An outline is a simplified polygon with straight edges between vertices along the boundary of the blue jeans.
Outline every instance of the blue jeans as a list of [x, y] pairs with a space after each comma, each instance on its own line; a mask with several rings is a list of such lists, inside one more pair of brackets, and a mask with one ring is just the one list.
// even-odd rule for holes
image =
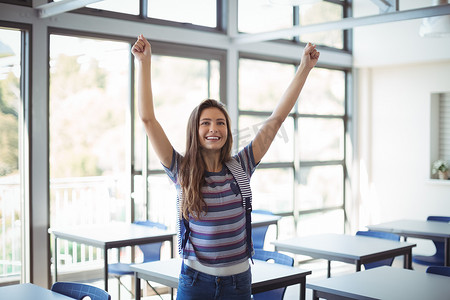
[[183, 263], [179, 280], [177, 292], [177, 300], [194, 300], [198, 299], [203, 300], [210, 300], [214, 299], [221, 300], [247, 300], [251, 299], [251, 272], [250, 268], [245, 272], [229, 276], [221, 276], [219, 277], [203, 273], [191, 268]]

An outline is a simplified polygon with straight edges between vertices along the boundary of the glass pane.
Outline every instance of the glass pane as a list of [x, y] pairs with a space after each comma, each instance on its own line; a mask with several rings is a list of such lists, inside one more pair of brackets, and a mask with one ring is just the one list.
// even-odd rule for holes
[[113, 221], [126, 221], [129, 217], [129, 174], [127, 174], [126, 157], [129, 132], [126, 121], [129, 110], [129, 68], [129, 44], [118, 42], [54, 35], [50, 35], [50, 118], [49, 122], [50, 152], [50, 222], [52, 226], [57, 226], [102, 223]]
[[253, 200], [252, 204], [254, 209], [262, 209], [271, 211], [275, 213], [288, 212], [293, 210], [293, 169], [268, 169], [258, 168], [252, 176], [251, 181], [252, 194]]
[[[294, 159], [294, 130], [293, 119], [289, 117], [285, 121], [275, 137], [274, 141], [265, 156], [263, 157], [262, 162], [292, 162]], [[250, 143], [253, 139], [261, 126], [266, 119], [266, 117], [242, 116], [239, 117], [239, 142], [238, 140], [239, 149], [241, 149]]]
[[[300, 5], [299, 13], [300, 25], [304, 26], [321, 23], [336, 21], [343, 19], [343, 6], [337, 4], [321, 1], [321, 2], [313, 4]], [[343, 39], [343, 30], [333, 30], [315, 33], [305, 34], [300, 36], [300, 42], [310, 42], [340, 49], [344, 48]]]
[[21, 32], [12, 30], [0, 29], [0, 133], [0, 250], [0, 278], [11, 277], [11, 279], [17, 280], [21, 273], [21, 203], [23, 203], [21, 196], [21, 188], [19, 164], [19, 147], [20, 143], [19, 136], [19, 119], [21, 103], [20, 95], [21, 95], [20, 87], [21, 67], [20, 63], [21, 53]]
[[148, 213], [149, 219], [153, 221], [162, 223], [168, 226], [170, 229], [175, 230], [176, 220], [176, 189], [174, 185], [167, 176], [166, 174], [160, 174], [156, 175], [150, 175], [148, 178], [149, 193], [150, 203], [147, 209], [144, 196], [145, 190], [142, 188], [144, 184], [142, 176], [135, 176], [134, 181], [135, 179], [135, 216], [136, 220], [146, 220], [146, 210]]
[[339, 160], [344, 159], [344, 125], [343, 120], [339, 119], [309, 118], [299, 118], [300, 147], [300, 161], [316, 161]]
[[341, 208], [336, 210], [316, 213], [312, 214], [302, 215], [299, 217], [299, 221], [297, 227], [298, 236], [305, 236], [325, 233], [329, 233], [344, 234], [344, 212]]
[[244, 0], [238, 1], [238, 32], [253, 33], [271, 31], [293, 27], [293, 10], [292, 6], [282, 6], [269, 4], [268, 1], [254, 0]]
[[290, 82], [294, 76], [295, 72], [295, 68], [294, 65], [246, 59], [239, 59], [239, 110], [251, 110], [272, 112]]
[[[139, 0], [129, 0], [125, 1], [121, 0], [109, 0], [105, 1], [101, 1], [96, 3], [90, 4], [89, 3], [86, 7], [99, 9], [104, 10], [111, 11], [128, 14], [138, 15], [139, 13]], [[62, 0], [54, 0], [54, 2], [64, 1]]]
[[210, 69], [209, 90], [209, 96], [207, 97], [214, 99], [220, 99], [220, 62], [218, 61], [210, 61]]
[[216, 17], [216, 1], [208, 0], [192, 0], [188, 1], [182, 0], [148, 0], [148, 17], [183, 23], [190, 23], [203, 26], [212, 27], [216, 27], [217, 22]]
[[165, 173], [160, 175], [151, 175], [148, 180], [149, 186], [149, 195], [150, 203], [148, 209], [149, 215], [149, 219], [165, 224], [172, 230], [176, 229], [177, 216], [176, 201], [177, 195], [175, 186]]
[[293, 216], [285, 216], [287, 217], [282, 217], [278, 222], [278, 228], [279, 226], [278, 235], [278, 239], [281, 240], [291, 238], [297, 236], [296, 230], [295, 221]]
[[[208, 71], [209, 64], [207, 60], [162, 56], [154, 55], [152, 59], [152, 81], [153, 95], [156, 115], [173, 146], [178, 152], [183, 153], [185, 148], [187, 122], [190, 114], [194, 108], [203, 100], [209, 97], [209, 85], [218, 87], [220, 78], [217, 74], [217, 64], [213, 81], [211, 77], [212, 84], [209, 84]], [[160, 162], [150, 145], [149, 150], [149, 165], [150, 169], [162, 169]]]
[[316, 209], [337, 206], [343, 204], [343, 170], [341, 165], [333, 165], [331, 166], [325, 166], [303, 167], [300, 168], [300, 182], [298, 202], [298, 207], [302, 210]]
[[319, 68], [315, 68], [309, 75], [306, 83], [300, 95], [299, 108], [299, 112], [303, 114], [344, 115], [345, 113], [345, 93], [346, 89], [345, 78], [345, 72], [343, 71]]

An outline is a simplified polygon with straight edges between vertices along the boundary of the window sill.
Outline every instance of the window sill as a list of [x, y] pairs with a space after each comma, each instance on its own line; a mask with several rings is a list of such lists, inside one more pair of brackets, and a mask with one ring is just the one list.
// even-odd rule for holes
[[435, 185], [446, 186], [450, 186], [450, 180], [434, 179], [429, 179], [426, 181], [430, 184]]

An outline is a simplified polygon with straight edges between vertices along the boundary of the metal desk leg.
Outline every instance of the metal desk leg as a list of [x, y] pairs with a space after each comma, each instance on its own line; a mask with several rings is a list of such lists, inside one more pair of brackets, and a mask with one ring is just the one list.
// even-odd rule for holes
[[140, 278], [138, 276], [137, 272], [135, 272], [135, 298], [136, 300], [140, 300], [141, 298], [141, 293]]
[[410, 249], [406, 254], [405, 252], [404, 259], [403, 268], [406, 269], [412, 269], [412, 249]]
[[444, 245], [444, 265], [448, 267], [450, 266], [450, 238], [445, 238]]
[[306, 300], [306, 277], [303, 277], [300, 283], [300, 300]]
[[356, 263], [356, 272], [362, 271], [361, 270], [361, 262], [359, 259]]
[[317, 294], [317, 291], [315, 290], [311, 291], [313, 292], [312, 295], [312, 299], [315, 300], [319, 300], [319, 298]]
[[328, 260], [327, 265], [327, 278], [330, 278], [331, 276], [331, 262], [332, 261]]
[[[174, 256], [174, 244], [173, 237], [171, 241], [170, 240], [171, 248], [171, 258], [175, 257]], [[171, 296], [171, 298], [169, 299], [173, 300], [174, 298], [174, 289], [172, 288], [170, 288]], [[138, 300], [137, 297], [136, 300]]]
[[105, 291], [108, 291], [108, 250], [105, 246], [104, 251], [104, 281], [105, 281], [104, 285]]
[[54, 248], [55, 246], [54, 253], [54, 282], [57, 282], [57, 265], [58, 261], [57, 256], [58, 251], [57, 244], [57, 238], [55, 235], [55, 243]]

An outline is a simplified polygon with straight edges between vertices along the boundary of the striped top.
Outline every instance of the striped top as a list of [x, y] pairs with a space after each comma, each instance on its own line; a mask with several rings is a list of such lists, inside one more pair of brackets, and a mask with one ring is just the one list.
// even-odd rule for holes
[[[196, 260], [207, 266], [216, 267], [229, 266], [249, 260], [248, 259], [246, 240], [245, 213], [239, 188], [232, 174], [224, 164], [220, 172], [205, 172], [205, 184], [202, 189], [203, 197], [207, 205], [207, 210], [206, 214], [202, 214], [198, 220], [191, 217], [189, 219], [189, 225], [191, 232], [185, 248], [182, 254], [183, 258], [192, 260]], [[246, 174], [250, 178], [257, 166], [254, 161], [253, 152], [251, 143], [234, 157], [241, 165]], [[163, 167], [170, 178], [175, 183], [179, 196], [180, 186], [178, 180], [179, 167], [182, 157], [179, 153], [174, 150], [173, 153], [172, 164], [169, 168]]]

